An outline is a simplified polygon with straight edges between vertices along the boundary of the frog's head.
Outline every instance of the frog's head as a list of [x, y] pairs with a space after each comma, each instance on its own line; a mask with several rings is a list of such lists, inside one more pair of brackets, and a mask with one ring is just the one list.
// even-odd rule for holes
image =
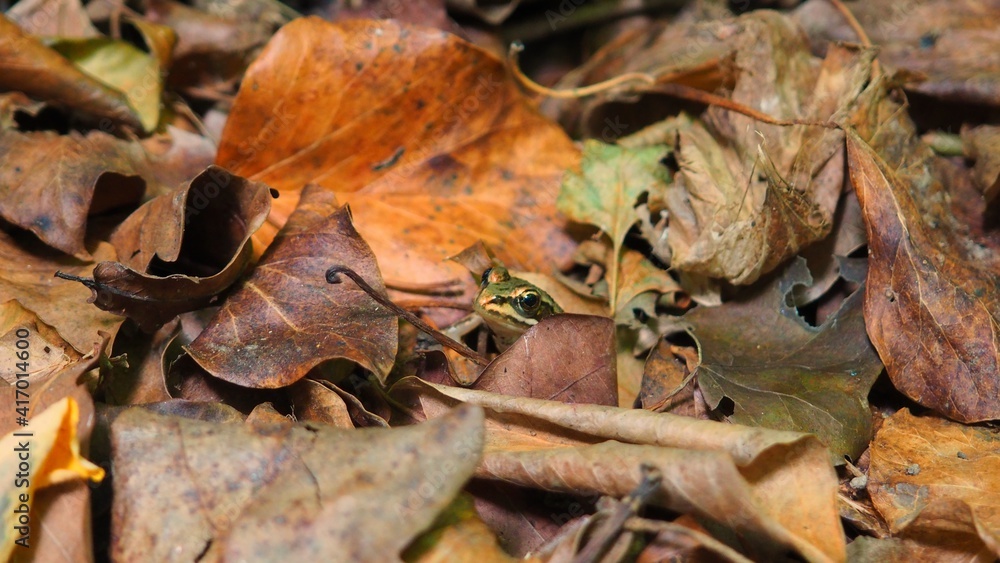
[[474, 309], [484, 320], [496, 336], [502, 348], [508, 346], [529, 328], [543, 318], [563, 311], [555, 301], [544, 291], [524, 279], [512, 277], [506, 268], [498, 266], [487, 270], [483, 273], [479, 291], [474, 303]]

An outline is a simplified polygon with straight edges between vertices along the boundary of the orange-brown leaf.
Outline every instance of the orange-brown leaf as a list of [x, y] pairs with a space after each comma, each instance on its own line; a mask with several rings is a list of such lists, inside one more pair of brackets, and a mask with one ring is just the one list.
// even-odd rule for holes
[[442, 262], [481, 238], [508, 267], [550, 272], [569, 258], [574, 243], [562, 230], [564, 222], [556, 213], [555, 201], [562, 172], [578, 163], [579, 154], [559, 127], [539, 116], [507, 78], [503, 64], [493, 56], [444, 32], [385, 21], [353, 21], [331, 24], [313, 17], [294, 21], [278, 32], [247, 72], [220, 141], [217, 163], [249, 178], [264, 181], [282, 192], [270, 220], [279, 227], [293, 208], [298, 191], [309, 182], [321, 184], [351, 206], [360, 233], [371, 246], [388, 280], [431, 282], [466, 277], [459, 265]]

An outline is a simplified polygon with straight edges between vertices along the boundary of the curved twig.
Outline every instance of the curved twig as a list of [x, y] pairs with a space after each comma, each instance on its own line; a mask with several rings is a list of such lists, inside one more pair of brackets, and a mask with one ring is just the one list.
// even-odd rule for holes
[[331, 284], [341, 284], [340, 274], [344, 274], [353, 281], [373, 299], [420, 330], [428, 334], [440, 344], [451, 349], [482, 366], [488, 365], [490, 360], [469, 348], [463, 344], [448, 337], [432, 327], [411, 312], [400, 307], [370, 286], [363, 278], [347, 265], [334, 265], [326, 271], [326, 281]]

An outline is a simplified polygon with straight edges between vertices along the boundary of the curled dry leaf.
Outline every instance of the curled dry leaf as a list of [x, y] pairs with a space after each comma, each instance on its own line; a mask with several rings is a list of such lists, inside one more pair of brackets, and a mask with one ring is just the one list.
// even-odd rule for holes
[[400, 400], [419, 404], [428, 417], [465, 402], [487, 408], [486, 455], [476, 475], [532, 487], [571, 493], [586, 491], [623, 496], [636, 487], [640, 478], [639, 463], [650, 462], [663, 472], [666, 496], [657, 501], [677, 511], [693, 513], [727, 525], [741, 536], [745, 548], [767, 560], [767, 554], [792, 548], [809, 561], [844, 560], [844, 540], [835, 501], [836, 477], [829, 463], [829, 453], [815, 437], [793, 432], [767, 430], [644, 411], [585, 405], [573, 405], [437, 385], [408, 377], [390, 390]]
[[736, 404], [731, 419], [740, 424], [813, 433], [828, 446], [836, 464], [843, 463], [844, 455], [856, 460], [867, 446], [873, 431], [867, 396], [883, 365], [868, 339], [862, 310], [864, 291], [859, 289], [820, 327], [810, 327], [787, 302], [794, 285], [807, 284], [811, 281], [803, 259], [796, 259], [781, 278], [762, 288], [758, 294], [714, 308], [698, 308], [684, 316], [700, 346], [701, 363], [694, 373], [709, 408], [716, 408], [725, 396]]
[[426, 424], [398, 429], [341, 430], [323, 426], [218, 424], [155, 415], [138, 408], [121, 414], [112, 426], [113, 461], [115, 466], [112, 558], [119, 560], [183, 558], [208, 562], [239, 559], [268, 560], [384, 560], [395, 556], [451, 502], [480, 461], [483, 439], [483, 411], [469, 406]]
[[[15, 299], [25, 307], [36, 313], [43, 323], [53, 327], [77, 351], [83, 353], [91, 350], [94, 343], [100, 341], [99, 330], [113, 335], [122, 321], [121, 317], [102, 311], [95, 307], [81, 306], [92, 293], [80, 284], [68, 283], [53, 276], [56, 271], [82, 276], [90, 273], [94, 265], [75, 260], [60, 252], [45, 248], [35, 240], [28, 244], [20, 244], [6, 233], [0, 232], [0, 294]], [[99, 242], [88, 251], [98, 260], [114, 260], [116, 256], [113, 246], [105, 242]]]
[[371, 246], [387, 280], [441, 282], [468, 276], [458, 264], [443, 261], [481, 238], [509, 268], [551, 272], [569, 259], [574, 246], [554, 205], [562, 172], [578, 163], [578, 152], [560, 128], [540, 116], [507, 78], [503, 64], [493, 56], [442, 31], [401, 25], [392, 21], [349, 21], [333, 24], [306, 17], [281, 28], [247, 72], [222, 135], [216, 162], [246, 177], [265, 182], [283, 192], [270, 218], [279, 227], [294, 207], [299, 189], [311, 181], [322, 185], [351, 206], [360, 233]]
[[551, 400], [571, 404], [576, 403], [618, 405], [616, 358], [613, 320], [604, 317], [584, 315], [562, 314], [546, 318], [530, 328], [483, 371], [473, 388], [502, 394]]
[[88, 213], [138, 202], [143, 193], [144, 183], [138, 176], [145, 175], [146, 155], [139, 143], [123, 141], [99, 131], [91, 132], [84, 136], [74, 132], [63, 136], [48, 132], [23, 133], [12, 130], [0, 131], [0, 158], [5, 164], [0, 170], [0, 216], [15, 225], [33, 232], [48, 245], [84, 260], [91, 258], [84, 245]]
[[[853, 131], [848, 131], [847, 144], [850, 173], [866, 222], [870, 254], [864, 310], [867, 329], [895, 387], [915, 401], [959, 421], [973, 422], [1000, 418], [1000, 354], [996, 334], [1000, 316], [1000, 299], [995, 272], [983, 267], [955, 232], [952, 222], [935, 220], [939, 215], [924, 208], [931, 203], [922, 192], [924, 180], [935, 181], [907, 170], [894, 170], [877, 151]], [[902, 162], [918, 171], [923, 169], [918, 154], [904, 155], [889, 154], [890, 162]], [[895, 129], [887, 129], [880, 140], [888, 150], [898, 150], [901, 143], [893, 143]]]
[[270, 202], [269, 187], [232, 175], [216, 166], [210, 166], [202, 174], [172, 192], [153, 199], [138, 209], [123, 222], [111, 237], [121, 261], [103, 261], [94, 268], [93, 279], [80, 280], [95, 293], [91, 299], [99, 308], [134, 319], [145, 331], [153, 332], [178, 314], [203, 307], [214, 301], [217, 295], [235, 282], [252, 256], [250, 237], [266, 219]]
[[868, 491], [875, 506], [884, 518], [893, 534], [961, 555], [964, 560], [991, 560], [1000, 556], [1000, 450], [997, 430], [966, 426], [937, 418], [913, 416], [908, 409], [903, 409], [884, 421], [872, 444]]
[[398, 323], [393, 313], [380, 305], [353, 282], [345, 278], [338, 284], [328, 284], [324, 273], [335, 264], [349, 266], [378, 291], [385, 291], [375, 258], [369, 247], [354, 228], [349, 209], [345, 206], [338, 208], [332, 193], [315, 186], [304, 192], [298, 209], [252, 273], [225, 302], [213, 320], [188, 348], [193, 359], [215, 377], [247, 387], [281, 388], [297, 381], [321, 361], [345, 357], [384, 379], [391, 369], [397, 349]]
[[[27, 472], [25, 486], [16, 485], [16, 479], [11, 478], [0, 493], [3, 502], [9, 509], [5, 511], [3, 524], [7, 530], [0, 545], [0, 557], [9, 559], [16, 548], [15, 541], [20, 537], [28, 537], [32, 531], [30, 521], [19, 521], [19, 514], [30, 515], [32, 503], [40, 489], [78, 479], [87, 479], [99, 482], [104, 478], [105, 471], [81, 457], [77, 437], [78, 410], [76, 401], [67, 396], [33, 417], [27, 426], [19, 427], [18, 432], [30, 434], [30, 455], [32, 461]], [[3, 453], [0, 457], [0, 469], [13, 477], [19, 473], [19, 465], [18, 448], [24, 448], [25, 438], [9, 433], [0, 442]], [[23, 525], [23, 531], [18, 528]]]
[[20, 91], [34, 98], [77, 110], [98, 119], [102, 118], [137, 129], [141, 129], [140, 119], [130, 106], [124, 94], [87, 75], [63, 57], [34, 38], [26, 34], [15, 24], [0, 13], [0, 89]]

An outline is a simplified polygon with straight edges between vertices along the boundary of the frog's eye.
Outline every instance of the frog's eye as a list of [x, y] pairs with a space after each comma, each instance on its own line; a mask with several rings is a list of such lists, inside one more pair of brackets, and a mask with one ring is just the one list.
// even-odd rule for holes
[[494, 268], [487, 268], [482, 274], [480, 287], [486, 287], [490, 282], [490, 276]]
[[530, 316], [537, 312], [542, 302], [540, 293], [537, 291], [532, 289], [528, 289], [515, 297], [514, 301], [514, 305], [522, 315]]

